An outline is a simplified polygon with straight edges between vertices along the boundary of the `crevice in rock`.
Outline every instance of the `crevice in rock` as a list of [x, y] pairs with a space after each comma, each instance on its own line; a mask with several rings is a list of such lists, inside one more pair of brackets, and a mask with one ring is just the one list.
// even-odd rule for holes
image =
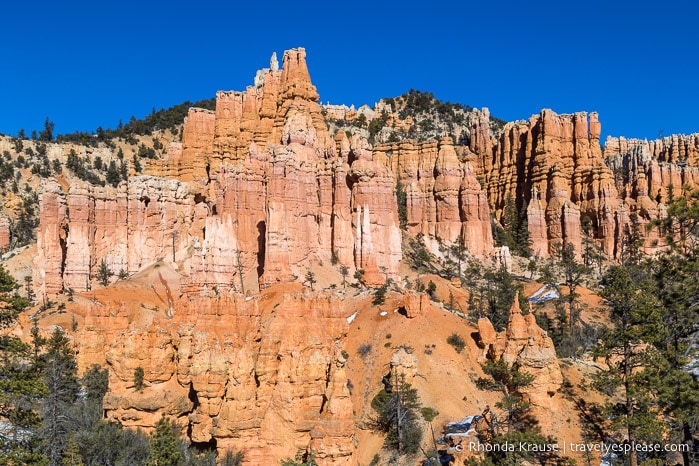
[[66, 267], [67, 249], [67, 244], [66, 239], [68, 235], [68, 225], [65, 226], [66, 233], [65, 237], [61, 237], [59, 240], [61, 251], [61, 263], [60, 267], [61, 275], [62, 277]]
[[258, 238], [257, 239], [258, 250], [257, 257], [257, 271], [258, 279], [260, 279], [264, 272], [265, 261], [266, 243], [266, 222], [262, 221], [257, 223]]
[[193, 382], [190, 382], [189, 387], [189, 391], [188, 396], [189, 400], [193, 403], [193, 406], [192, 411], [195, 411], [200, 405], [200, 404], [197, 393], [194, 389], [193, 386]]
[[319, 414], [323, 414], [325, 407], [326, 404], [328, 400], [328, 398], [325, 393], [322, 396], [322, 400], [321, 405], [319, 410]]

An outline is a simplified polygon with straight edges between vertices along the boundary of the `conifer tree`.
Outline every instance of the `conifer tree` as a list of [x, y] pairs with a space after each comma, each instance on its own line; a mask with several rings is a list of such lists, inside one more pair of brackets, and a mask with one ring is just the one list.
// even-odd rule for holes
[[180, 452], [178, 435], [174, 432], [177, 426], [173, 423], [163, 414], [156, 424], [155, 429], [151, 436], [149, 453], [146, 462], [146, 466], [176, 466], [182, 464], [184, 455]]
[[46, 342], [46, 352], [42, 357], [42, 375], [48, 391], [47, 395], [42, 401], [42, 416], [43, 424], [40, 432], [44, 443], [44, 449], [51, 466], [56, 466], [61, 464], [63, 452], [66, 448], [71, 430], [68, 416], [68, 412], [77, 399], [79, 388], [77, 373], [77, 366], [70, 340], [65, 336], [60, 328], [56, 327], [50, 338]]
[[108, 167], [106, 175], [106, 181], [110, 184], [115, 187], [117, 186], [121, 179], [121, 175], [118, 169], [114, 160], [111, 160]]
[[[48, 391], [32, 353], [32, 346], [23, 342], [19, 338], [3, 334], [0, 338], [0, 418], [5, 421], [6, 435], [0, 435], [0, 464], [15, 464], [38, 465], [46, 464], [46, 458], [40, 450], [40, 439], [36, 433], [41, 424], [41, 419], [36, 410], [39, 401]], [[18, 284], [0, 265], [0, 329], [12, 325], [19, 313], [29, 305], [28, 301], [17, 296], [16, 291]]]
[[[624, 433], [631, 445], [637, 443], [650, 433], [662, 436], [663, 429], [657, 415], [657, 398], [653, 396], [654, 385], [649, 379], [653, 367], [657, 366], [659, 356], [653, 346], [663, 340], [665, 332], [661, 313], [648, 280], [634, 281], [627, 267], [618, 266], [610, 269], [605, 280], [607, 285], [600, 294], [610, 307], [610, 316], [613, 326], [603, 337], [601, 346], [597, 354], [605, 358], [607, 369], [597, 374], [594, 384], [596, 388], [609, 396], [610, 400], [605, 407], [608, 416]], [[632, 450], [629, 454], [630, 466], [638, 466], [638, 453]], [[650, 440], [661, 441], [660, 437]]]
[[372, 408], [378, 413], [373, 423], [376, 429], [386, 434], [384, 446], [401, 454], [409, 454], [416, 453], [419, 449], [423, 434], [418, 422], [418, 415], [421, 405], [416, 389], [406, 382], [403, 374], [393, 374], [391, 389], [382, 389], [374, 398], [371, 403]]

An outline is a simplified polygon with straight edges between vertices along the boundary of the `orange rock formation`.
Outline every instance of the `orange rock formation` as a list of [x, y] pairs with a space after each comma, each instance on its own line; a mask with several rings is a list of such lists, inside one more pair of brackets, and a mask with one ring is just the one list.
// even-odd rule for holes
[[533, 382], [521, 390], [532, 404], [543, 427], [548, 428], [551, 415], [540, 415], [551, 407], [550, 398], [555, 396], [562, 383], [562, 376], [552, 339], [538, 325], [533, 314], [522, 315], [517, 295], [510, 310], [507, 328], [502, 332], [496, 333], [490, 321], [486, 318], [479, 319], [478, 326], [480, 345], [484, 350], [484, 355], [493, 360], [501, 359], [510, 366], [515, 365], [521, 370], [534, 376]]
[[184, 126], [182, 145], [171, 145], [164, 165], [150, 168], [151, 176], [132, 177], [115, 189], [76, 183], [64, 194], [56, 183], [48, 183], [41, 196], [42, 212], [39, 236], [47, 237], [36, 260], [35, 287], [42, 295], [51, 296], [63, 289], [83, 291], [94, 288], [99, 267], [104, 260], [113, 272], [133, 273], [159, 260], [174, 262], [185, 274], [184, 289], [189, 294], [250, 290], [303, 276], [312, 265], [335, 258], [352, 272], [363, 268], [368, 285], [377, 285], [389, 278], [396, 279], [401, 250], [393, 177], [383, 160], [377, 161], [365, 140], [354, 139], [339, 150], [323, 119], [317, 93], [310, 80], [303, 48], [286, 51], [281, 71], [276, 65], [258, 72], [255, 84], [243, 92], [218, 92], [215, 112], [191, 108]]

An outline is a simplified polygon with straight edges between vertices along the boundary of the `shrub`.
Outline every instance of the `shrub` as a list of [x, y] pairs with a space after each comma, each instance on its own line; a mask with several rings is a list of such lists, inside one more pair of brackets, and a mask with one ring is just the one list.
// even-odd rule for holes
[[144, 387], [145, 386], [144, 381], [144, 369], [140, 366], [138, 366], [134, 371], [134, 385], [136, 389], [136, 390], [141, 391]]
[[461, 353], [465, 347], [465, 342], [461, 336], [456, 333], [451, 334], [447, 339], [447, 343], [454, 347], [457, 352], [457, 353]]
[[385, 295], [387, 290], [387, 286], [383, 285], [382, 287], [376, 289], [374, 295], [372, 302], [373, 305], [380, 305], [385, 303]]
[[430, 422], [436, 418], [439, 414], [439, 413], [436, 409], [429, 407], [422, 407], [421, 409], [421, 413], [424, 419], [428, 422]]

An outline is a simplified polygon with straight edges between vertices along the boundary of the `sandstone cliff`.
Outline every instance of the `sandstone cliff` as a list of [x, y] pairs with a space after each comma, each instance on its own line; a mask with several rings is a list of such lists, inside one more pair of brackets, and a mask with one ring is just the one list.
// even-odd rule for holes
[[184, 125], [182, 145], [171, 144], [164, 165], [149, 165], [150, 176], [131, 177], [115, 189], [95, 187], [75, 181], [65, 193], [57, 183], [47, 183], [41, 196], [42, 211], [39, 235], [48, 238], [40, 244], [41, 252], [35, 263], [35, 287], [48, 297], [64, 289], [83, 291], [93, 288], [102, 261], [114, 272], [133, 273], [158, 260], [173, 262], [184, 272], [184, 291], [191, 294], [251, 290], [300, 277], [319, 263], [335, 261], [351, 270], [364, 269], [367, 283], [374, 286], [389, 278], [396, 279], [401, 249], [393, 176], [382, 161], [376, 161], [369, 145], [361, 139], [352, 140], [345, 153], [339, 153], [324, 121], [315, 88], [311, 83], [302, 48], [285, 52], [282, 70], [275, 65], [258, 73], [255, 84], [243, 92], [218, 92], [215, 112], [192, 108]]
[[[561, 243], [571, 243], [577, 252], [581, 252], [582, 225], [590, 225], [588, 233], [608, 258], [620, 257], [630, 226], [630, 219], [635, 214], [641, 225], [663, 216], [668, 196], [668, 186], [697, 185], [699, 180], [697, 169], [698, 140], [696, 135], [671, 137], [649, 143], [636, 140], [608, 138], [603, 156], [600, 140], [601, 126], [596, 113], [577, 113], [570, 115], [559, 115], [550, 110], [545, 110], [524, 122], [507, 123], [496, 141], [487, 141], [488, 123], [486, 119], [474, 123], [467, 157], [474, 161], [476, 175], [481, 179], [491, 208], [497, 219], [501, 216], [508, 198], [514, 199], [520, 215], [527, 219], [533, 254], [545, 257], [553, 252]], [[646, 251], [651, 253], [659, 238], [657, 232], [644, 230]]]
[[438, 141], [419, 143], [409, 141], [393, 144], [378, 145], [375, 149], [375, 157], [381, 157], [401, 184], [406, 194], [407, 230], [410, 235], [422, 234], [433, 252], [437, 253], [439, 241], [451, 244], [461, 241], [469, 252], [478, 256], [488, 256], [493, 250], [493, 241], [490, 222], [490, 211], [487, 199], [474, 173], [473, 167], [467, 162], [461, 162], [458, 157], [451, 138], [446, 137]]
[[[155, 264], [128, 280], [98, 291], [88, 300], [79, 295], [67, 307], [67, 312], [74, 316], [77, 330], [73, 333], [81, 371], [95, 363], [109, 369], [109, 391], [103, 404], [108, 418], [129, 427], [152, 429], [162, 412], [184, 426], [191, 441], [196, 445], [245, 452], [245, 464], [278, 464], [279, 460], [293, 455], [297, 449], [314, 451], [321, 465], [355, 465], [354, 424], [342, 343], [349, 329], [348, 311], [338, 294], [306, 293], [300, 285], [276, 285], [254, 299], [238, 295], [213, 299], [205, 297], [179, 299], [179, 274], [165, 264]], [[139, 366], [144, 370], [144, 386], [140, 389], [135, 385], [134, 372]], [[55, 322], [65, 325], [58, 315]]]

